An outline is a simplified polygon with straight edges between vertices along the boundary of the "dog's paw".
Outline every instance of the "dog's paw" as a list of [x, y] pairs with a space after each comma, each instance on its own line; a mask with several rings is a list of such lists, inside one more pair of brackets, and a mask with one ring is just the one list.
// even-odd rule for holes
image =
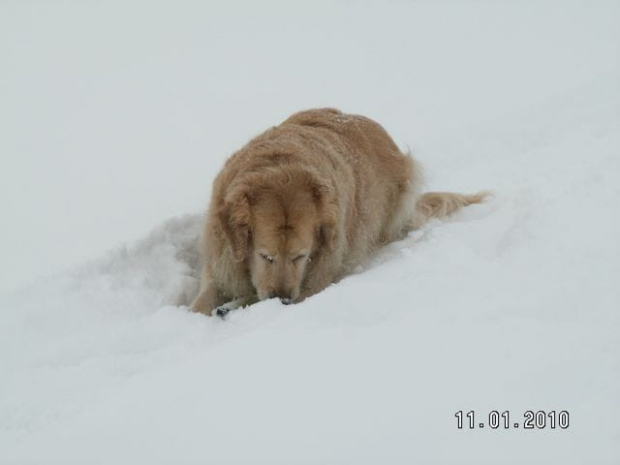
[[230, 312], [231, 309], [225, 306], [219, 306], [221, 307], [217, 307], [214, 312], [216, 316], [220, 317], [220, 318], [224, 319], [226, 315]]

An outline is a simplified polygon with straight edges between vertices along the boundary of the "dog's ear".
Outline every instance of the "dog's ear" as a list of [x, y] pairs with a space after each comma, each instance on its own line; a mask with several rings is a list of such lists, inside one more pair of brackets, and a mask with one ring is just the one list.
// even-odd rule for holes
[[336, 243], [337, 233], [337, 225], [333, 222], [328, 221], [324, 221], [320, 226], [318, 232], [318, 242], [321, 248], [332, 249]]
[[249, 248], [250, 236], [250, 194], [246, 191], [242, 191], [228, 197], [222, 208], [219, 212], [219, 218], [232, 248], [234, 259], [239, 262], [245, 260]]
[[312, 194], [317, 206], [319, 214], [320, 222], [317, 233], [318, 238], [318, 242], [322, 248], [332, 248], [336, 243], [338, 236], [338, 204], [335, 200], [334, 196], [329, 187], [323, 183], [315, 180], [312, 184]]

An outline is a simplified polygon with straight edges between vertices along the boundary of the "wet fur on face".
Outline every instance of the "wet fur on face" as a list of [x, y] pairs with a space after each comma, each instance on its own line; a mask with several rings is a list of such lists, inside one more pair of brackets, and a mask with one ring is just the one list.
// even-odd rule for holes
[[321, 224], [318, 213], [318, 203], [310, 191], [302, 190], [297, 192], [264, 192], [252, 203], [251, 234], [248, 260], [251, 279], [260, 300], [277, 297], [286, 303], [292, 303], [300, 297], [302, 285], [306, 276], [307, 266], [317, 252], [317, 246], [321, 241]]

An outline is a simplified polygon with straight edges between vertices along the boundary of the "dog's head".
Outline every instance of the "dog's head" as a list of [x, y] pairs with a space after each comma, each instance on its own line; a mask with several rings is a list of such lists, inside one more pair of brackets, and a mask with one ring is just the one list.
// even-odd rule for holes
[[283, 180], [281, 174], [276, 172], [248, 176], [241, 182], [230, 188], [220, 216], [235, 260], [246, 263], [252, 283], [260, 300], [276, 297], [286, 304], [298, 301], [306, 278], [314, 260], [334, 246], [337, 233], [336, 223], [337, 219], [336, 208], [328, 188], [308, 173], [288, 174]]

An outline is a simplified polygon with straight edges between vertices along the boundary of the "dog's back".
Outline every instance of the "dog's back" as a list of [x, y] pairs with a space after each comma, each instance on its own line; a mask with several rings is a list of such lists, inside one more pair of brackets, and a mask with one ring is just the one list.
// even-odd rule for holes
[[415, 206], [419, 198], [422, 186], [421, 170], [413, 158], [402, 153], [392, 139], [381, 125], [370, 119], [362, 116], [346, 114], [334, 109], [316, 109], [296, 113], [283, 123], [315, 128], [336, 134], [344, 147], [338, 154], [351, 168], [354, 182], [350, 208], [352, 212], [346, 225], [350, 238], [349, 260], [353, 266], [379, 245], [402, 237], [420, 223], [415, 214]]

